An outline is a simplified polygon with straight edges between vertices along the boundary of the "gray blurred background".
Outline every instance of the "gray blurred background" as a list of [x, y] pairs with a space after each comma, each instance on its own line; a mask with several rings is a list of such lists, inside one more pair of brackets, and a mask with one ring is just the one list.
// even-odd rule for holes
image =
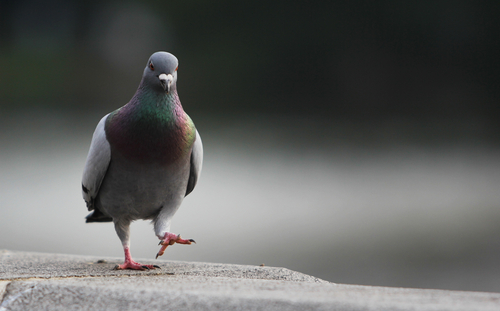
[[[125, 104], [134, 94], [149, 56], [160, 49], [174, 53], [180, 61], [178, 87], [183, 106], [195, 122], [205, 144], [204, 170], [198, 185], [175, 216], [172, 231], [199, 242], [191, 246], [176, 245], [167, 249], [163, 259], [282, 266], [338, 283], [491, 291], [500, 291], [500, 155], [499, 108], [500, 1], [250, 1], [26, 1], [0, 0], [0, 249], [122, 257], [122, 248], [111, 224], [85, 224], [86, 209], [80, 193], [80, 178], [94, 127], [103, 115]], [[149, 223], [141, 221], [132, 225], [132, 253], [135, 258], [155, 258], [158, 242]]]

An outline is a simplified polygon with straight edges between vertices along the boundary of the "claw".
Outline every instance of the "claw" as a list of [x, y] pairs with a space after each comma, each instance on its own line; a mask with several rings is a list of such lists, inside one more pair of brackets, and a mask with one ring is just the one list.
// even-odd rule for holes
[[164, 250], [162, 246], [162, 250], [161, 248], [160, 250], [157, 254], [155, 258], [156, 260], [160, 255], [161, 257], [164, 253]]
[[157, 265], [153, 265], [153, 267], [160, 269], [161, 269], [161, 267]]
[[158, 266], [150, 265], [145, 265], [138, 263], [133, 260], [131, 256], [129, 247], [124, 247], [125, 256], [125, 260], [123, 264], [114, 266], [114, 269], [117, 270], [131, 269], [134, 270], [149, 270], [154, 269]]
[[182, 239], [180, 234], [176, 235], [172, 233], [166, 232], [163, 239], [157, 244], [162, 246], [157, 254], [155, 258], [157, 259], [158, 257], [163, 255], [165, 250], [168, 246], [173, 245], [176, 243], [183, 244], [189, 244], [194, 243], [196, 244], [195, 240], [191, 239]]

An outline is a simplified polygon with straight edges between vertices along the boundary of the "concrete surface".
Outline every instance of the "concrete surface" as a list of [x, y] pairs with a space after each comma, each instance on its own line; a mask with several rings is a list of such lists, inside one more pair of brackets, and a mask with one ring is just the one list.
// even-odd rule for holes
[[163, 269], [147, 271], [118, 271], [112, 269], [122, 258], [104, 258], [68, 255], [21, 252], [0, 250], [0, 311], [9, 310], [203, 310], [500, 310], [500, 294], [490, 293], [380, 287], [344, 285], [327, 282], [317, 278], [283, 268], [153, 260], [140, 260], [141, 263], [156, 263]]

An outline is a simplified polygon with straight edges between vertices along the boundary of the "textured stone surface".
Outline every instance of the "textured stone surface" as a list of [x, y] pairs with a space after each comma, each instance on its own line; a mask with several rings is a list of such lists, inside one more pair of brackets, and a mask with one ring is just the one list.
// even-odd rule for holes
[[[283, 268], [239, 265], [173, 261], [142, 259], [136, 259], [141, 263], [158, 265], [162, 268], [148, 271], [124, 270], [113, 270], [114, 266], [123, 263], [123, 258], [101, 258], [97, 257], [27, 252], [16, 252], [5, 250], [0, 250], [0, 280], [26, 278], [82, 277], [87, 276], [130, 276], [139, 275], [143, 276], [160, 275], [188, 275], [210, 277], [222, 277], [256, 279], [268, 279], [307, 282], [328, 282], [311, 276]], [[98, 263], [102, 259], [106, 263]]]
[[330, 283], [296, 272], [281, 268], [202, 263], [193, 263], [158, 261], [163, 270], [141, 271], [116, 271], [111, 268], [121, 260], [113, 258], [105, 258], [107, 263], [97, 264], [100, 258], [65, 255], [0, 251], [0, 311], [7, 310], [45, 309], [50, 310], [189, 310], [500, 310], [500, 294], [488, 293], [394, 288], [346, 285]]

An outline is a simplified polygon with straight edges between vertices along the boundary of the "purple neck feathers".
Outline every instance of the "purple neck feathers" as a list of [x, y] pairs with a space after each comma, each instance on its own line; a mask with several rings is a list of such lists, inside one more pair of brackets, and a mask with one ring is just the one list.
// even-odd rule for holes
[[128, 104], [113, 112], [108, 116], [105, 127], [106, 135], [112, 150], [112, 156], [117, 153], [129, 160], [136, 162], [166, 165], [172, 164], [184, 157], [189, 155], [195, 136], [195, 128], [193, 123], [182, 107], [176, 89], [167, 94], [154, 92], [142, 87], [142, 83], [135, 95]]

